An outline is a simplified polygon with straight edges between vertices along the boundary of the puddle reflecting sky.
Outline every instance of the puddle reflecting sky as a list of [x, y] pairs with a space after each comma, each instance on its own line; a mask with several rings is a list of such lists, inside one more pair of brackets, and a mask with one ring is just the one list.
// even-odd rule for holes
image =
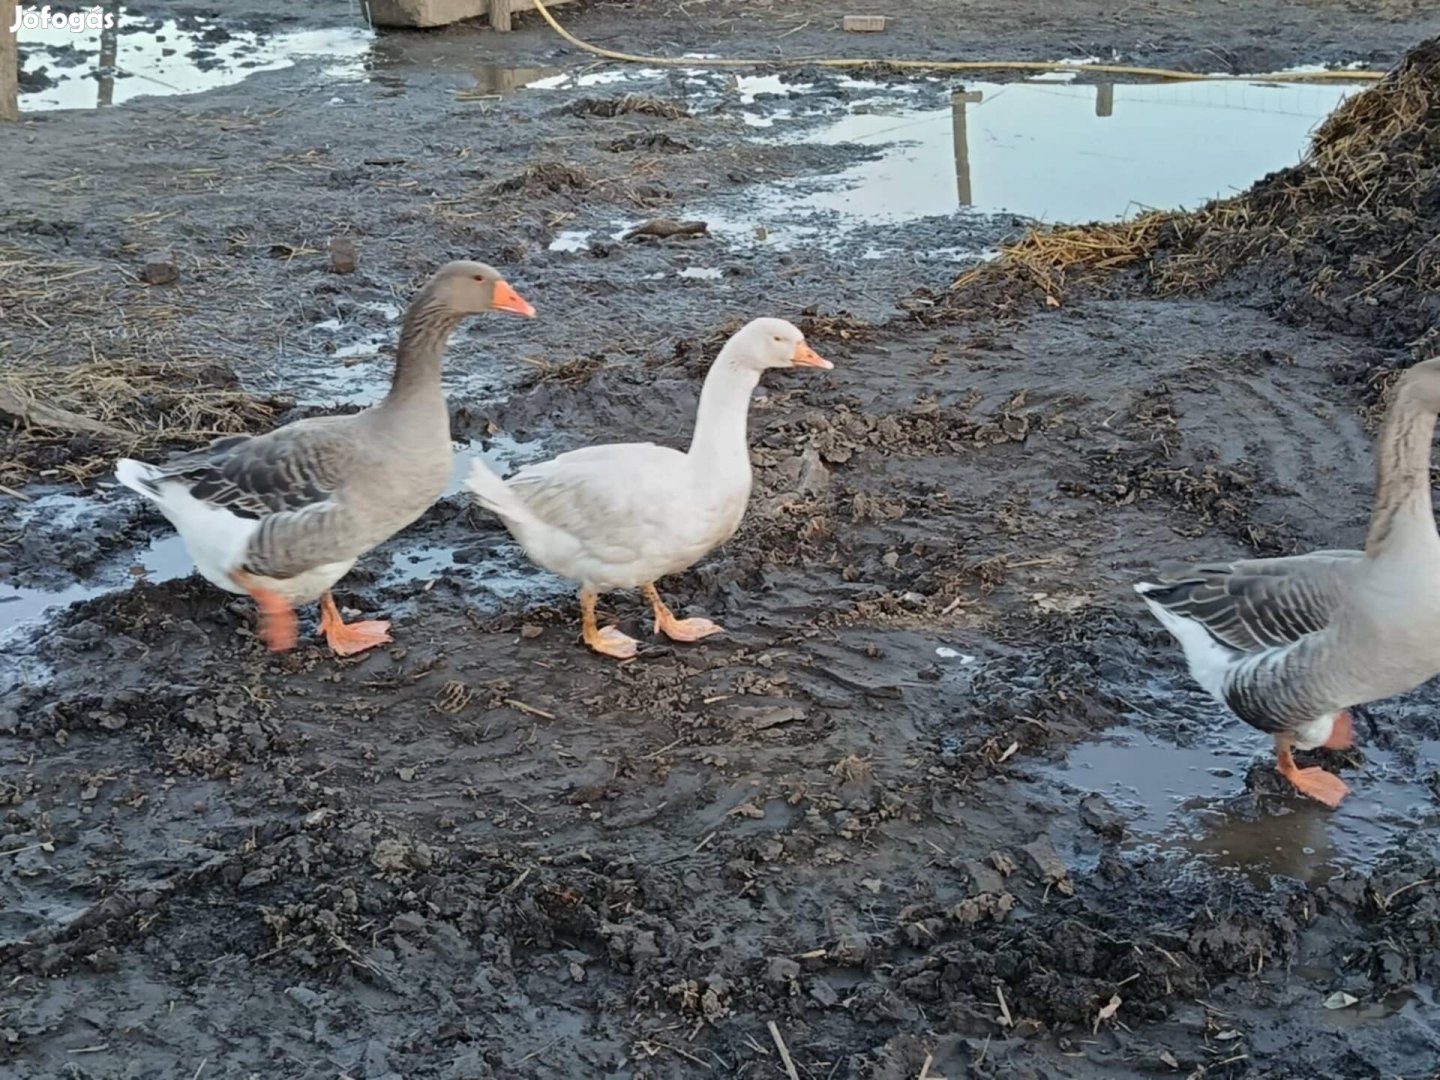
[[1214, 729], [1184, 747], [1132, 729], [1074, 747], [1058, 777], [1075, 787], [1104, 794], [1125, 816], [1132, 844], [1189, 850], [1219, 868], [1230, 868], [1257, 879], [1281, 875], [1312, 883], [1325, 880], [1343, 866], [1369, 866], [1386, 847], [1421, 842], [1440, 848], [1440, 806], [1430, 795], [1424, 779], [1440, 767], [1440, 740], [1420, 740], [1415, 763], [1366, 743], [1364, 729], [1357, 732], [1366, 764], [1341, 772], [1352, 793], [1335, 811], [1298, 797], [1252, 820], [1230, 801], [1243, 794], [1245, 773], [1254, 760], [1268, 760], [1269, 741], [1232, 718], [1216, 713]]
[[211, 21], [184, 28], [175, 20], [146, 18], [108, 3], [105, 10], [118, 15], [112, 29], [86, 29], [78, 33], [54, 26], [18, 30], [18, 43], [26, 55], [24, 71], [28, 79], [46, 83], [19, 94], [21, 111], [85, 108], [118, 104], [143, 95], [191, 94], [234, 84], [256, 72], [286, 68], [305, 57], [324, 56], [341, 62], [329, 75], [354, 78], [360, 74], [359, 60], [369, 52], [372, 33], [362, 27], [341, 27], [276, 34], [229, 29]]
[[820, 191], [814, 180], [779, 182], [730, 205], [719, 201], [710, 217], [712, 230], [749, 238], [762, 226], [772, 240], [784, 241], [822, 232], [795, 222], [815, 212], [831, 212], [844, 225], [898, 223], [970, 208], [988, 213], [1008, 212], [1052, 222], [1120, 219], [1144, 209], [1190, 207], [1245, 189], [1266, 173], [1298, 162], [1313, 130], [1358, 84], [1291, 85], [1238, 82], [1080, 86], [1033, 81], [1009, 84], [975, 83], [954, 94], [947, 110], [865, 105], [801, 137], [822, 145], [856, 144], [885, 148], [878, 157], [826, 178]]

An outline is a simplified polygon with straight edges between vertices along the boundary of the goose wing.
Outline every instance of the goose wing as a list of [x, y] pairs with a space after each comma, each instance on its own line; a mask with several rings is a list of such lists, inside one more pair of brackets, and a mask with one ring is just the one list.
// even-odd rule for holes
[[1136, 587], [1142, 595], [1177, 616], [1203, 627], [1218, 643], [1232, 650], [1248, 653], [1287, 646], [1328, 627], [1364, 554], [1357, 551], [1324, 551], [1301, 556], [1167, 567], [1153, 580]]

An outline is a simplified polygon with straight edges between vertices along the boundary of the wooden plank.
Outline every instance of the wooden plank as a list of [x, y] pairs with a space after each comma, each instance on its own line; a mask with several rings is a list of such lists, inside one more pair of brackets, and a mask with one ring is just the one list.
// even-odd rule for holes
[[0, 0], [0, 121], [15, 121], [19, 119], [18, 102], [18, 47], [16, 35], [11, 31], [16, 21], [17, 0]]
[[844, 30], [850, 32], [884, 32], [886, 25], [886, 17], [875, 15], [847, 15], [842, 17], [842, 25]]
[[[506, 32], [512, 29], [513, 12], [534, 10], [532, 0], [368, 0], [371, 21], [378, 26], [413, 28], [428, 28], [441, 26], [486, 15], [492, 29], [498, 32]], [[547, 8], [557, 7], [574, 0], [546, 0]]]
[[379, 26], [413, 28], [429, 28], [447, 25], [463, 20], [476, 18], [487, 13], [489, 0], [368, 0], [371, 21]]

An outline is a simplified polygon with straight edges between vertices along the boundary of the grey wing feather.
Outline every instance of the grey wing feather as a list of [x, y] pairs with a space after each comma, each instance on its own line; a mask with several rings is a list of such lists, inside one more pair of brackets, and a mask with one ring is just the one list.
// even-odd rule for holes
[[152, 482], [171, 478], [185, 484], [191, 496], [243, 518], [260, 521], [250, 541], [243, 566], [249, 572], [280, 579], [289, 578], [344, 555], [332, 550], [337, 517], [345, 510], [339, 496], [346, 464], [353, 457], [354, 443], [347, 417], [317, 417], [291, 424], [261, 436], [226, 436], [204, 449], [170, 460]]
[[1309, 675], [1324, 659], [1325, 637], [1313, 634], [1283, 646], [1267, 649], [1249, 656], [1231, 672], [1224, 685], [1223, 696], [1226, 704], [1237, 716], [1257, 729], [1270, 734], [1295, 729], [1330, 710], [1334, 704], [1316, 695], [1317, 683]]
[[1289, 645], [1328, 626], [1345, 590], [1345, 582], [1364, 554], [1350, 551], [1328, 551], [1293, 557], [1167, 568], [1156, 580], [1141, 587], [1146, 598], [1204, 627], [1219, 643], [1241, 652], [1254, 652]]
[[193, 497], [244, 518], [255, 519], [296, 512], [332, 503], [341, 481], [343, 462], [354, 448], [346, 429], [333, 424], [337, 417], [324, 417], [300, 422], [261, 436], [233, 436], [220, 439], [204, 449], [172, 459], [160, 468], [156, 480], [171, 479], [184, 483]]

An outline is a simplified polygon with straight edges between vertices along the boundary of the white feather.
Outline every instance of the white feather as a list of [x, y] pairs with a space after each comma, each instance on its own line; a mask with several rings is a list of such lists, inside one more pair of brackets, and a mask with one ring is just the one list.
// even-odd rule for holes
[[1181, 645], [1193, 678], [1203, 689], [1218, 701], [1225, 704], [1223, 692], [1228, 672], [1244, 655], [1222, 645], [1199, 623], [1175, 613], [1146, 596], [1146, 591], [1160, 587], [1150, 583], [1138, 583], [1134, 588], [1160, 623], [1165, 626]]
[[1330, 738], [1338, 714], [1331, 713], [1309, 722], [1295, 730], [1295, 748], [1301, 750], [1310, 750], [1324, 745]]
[[[242, 565], [251, 538], [260, 525], [258, 520], [239, 516], [222, 507], [194, 498], [187, 483], [176, 479], [161, 478], [160, 470], [149, 464], [131, 459], [119, 459], [115, 465], [116, 480], [153, 502], [177, 530], [197, 570], [209, 582], [230, 593], [242, 594], [246, 591], [234, 583], [229, 574]], [[331, 587], [353, 567], [354, 559], [345, 562], [325, 564], [290, 578], [274, 579], [256, 575], [256, 582], [294, 603], [309, 602]]]

